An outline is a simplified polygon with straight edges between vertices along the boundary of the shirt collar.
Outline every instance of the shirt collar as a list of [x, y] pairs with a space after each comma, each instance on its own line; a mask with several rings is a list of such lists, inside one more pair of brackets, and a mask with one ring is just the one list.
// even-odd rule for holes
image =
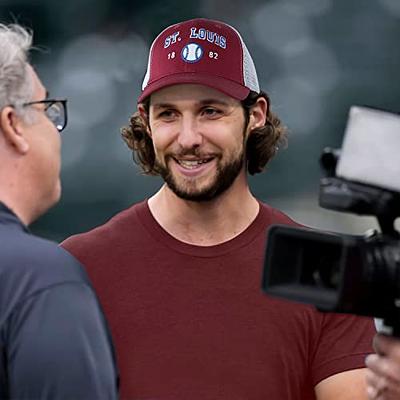
[[13, 225], [18, 226], [21, 228], [25, 231], [29, 233], [29, 229], [12, 210], [4, 204], [5, 203], [0, 202], [0, 224]]

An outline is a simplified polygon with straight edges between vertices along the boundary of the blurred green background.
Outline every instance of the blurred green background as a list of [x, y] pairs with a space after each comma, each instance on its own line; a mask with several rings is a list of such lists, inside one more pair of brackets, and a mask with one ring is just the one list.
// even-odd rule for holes
[[103, 223], [120, 210], [154, 193], [161, 184], [159, 178], [142, 176], [121, 138], [120, 129], [128, 120], [135, 108], [146, 66], [149, 46], [153, 38], [165, 27], [181, 20], [200, 16], [224, 21], [231, 24], [240, 31], [255, 61], [261, 86], [271, 97], [273, 109], [290, 129], [289, 147], [278, 154], [265, 173], [251, 178], [252, 189], [257, 197], [285, 211], [302, 223], [328, 229], [355, 232], [374, 226], [374, 220], [341, 214], [319, 209], [317, 197], [320, 174], [318, 159], [324, 146], [340, 147], [349, 108], [353, 104], [373, 106], [399, 112], [400, 88], [399, 78], [400, 62], [400, 0], [394, 0], [262, 0], [202, 0], [191, 2], [186, 0], [141, 2], [122, 0], [0, 0], [0, 20], [5, 23], [17, 21], [33, 29], [35, 44], [41, 49], [32, 53], [33, 64], [53, 96], [69, 98], [69, 124], [63, 135], [63, 197], [61, 202], [32, 226], [33, 232], [59, 241], [74, 233], [85, 231]]

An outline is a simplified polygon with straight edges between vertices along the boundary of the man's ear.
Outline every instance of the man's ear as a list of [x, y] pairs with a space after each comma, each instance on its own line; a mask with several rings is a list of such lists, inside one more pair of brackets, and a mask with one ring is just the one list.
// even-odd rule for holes
[[0, 112], [0, 130], [2, 133], [6, 143], [8, 145], [15, 151], [22, 155], [26, 154], [29, 150], [29, 143], [26, 138], [24, 126], [26, 126], [22, 122], [20, 117], [16, 113], [14, 108], [10, 106], [5, 106]]
[[146, 128], [146, 131], [151, 138], [151, 133], [149, 125], [149, 116], [145, 109], [144, 105], [141, 102], [137, 107], [138, 112], [144, 123]]
[[250, 110], [250, 114], [249, 125], [250, 131], [256, 128], [259, 128], [264, 126], [267, 120], [267, 116], [269, 107], [268, 100], [263, 97], [259, 97], [256, 102], [251, 108]]

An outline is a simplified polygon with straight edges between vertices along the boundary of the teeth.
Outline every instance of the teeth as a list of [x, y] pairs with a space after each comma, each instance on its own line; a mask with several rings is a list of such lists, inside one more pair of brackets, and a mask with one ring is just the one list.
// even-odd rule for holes
[[184, 167], [189, 169], [193, 169], [197, 167], [202, 164], [209, 162], [211, 160], [207, 159], [209, 160], [178, 160], [179, 164]]

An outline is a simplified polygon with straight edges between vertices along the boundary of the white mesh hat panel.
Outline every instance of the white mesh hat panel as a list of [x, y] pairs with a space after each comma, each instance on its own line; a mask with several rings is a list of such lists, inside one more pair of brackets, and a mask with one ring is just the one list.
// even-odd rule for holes
[[253, 60], [240, 34], [236, 29], [231, 26], [231, 27], [237, 34], [240, 39], [243, 51], [243, 65], [244, 83], [246, 87], [255, 92], [259, 93], [260, 89], [256, 69]]

